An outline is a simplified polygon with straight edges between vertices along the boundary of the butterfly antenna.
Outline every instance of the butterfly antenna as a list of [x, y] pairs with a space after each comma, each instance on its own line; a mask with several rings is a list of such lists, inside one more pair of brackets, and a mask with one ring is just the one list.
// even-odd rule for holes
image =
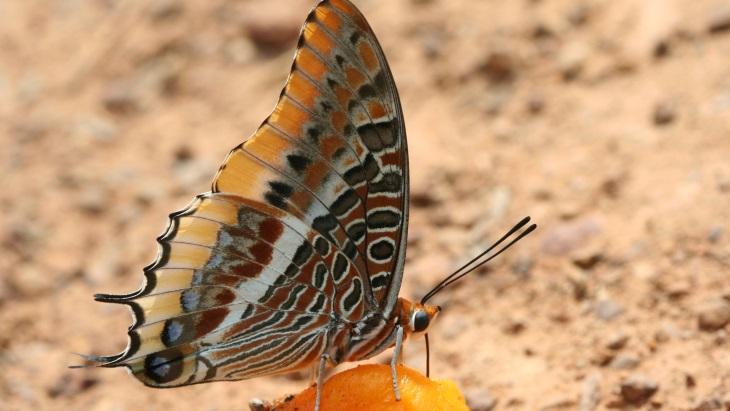
[[422, 298], [421, 304], [425, 304], [429, 299], [442, 290], [491, 260], [536, 229], [536, 224], [532, 224], [523, 231], [516, 237], [496, 252], [488, 257], [480, 261], [479, 260], [529, 223], [531, 217], [527, 216], [518, 223], [507, 233], [491, 246], [470, 261], [465, 264], [460, 268], [448, 276], [437, 285]]

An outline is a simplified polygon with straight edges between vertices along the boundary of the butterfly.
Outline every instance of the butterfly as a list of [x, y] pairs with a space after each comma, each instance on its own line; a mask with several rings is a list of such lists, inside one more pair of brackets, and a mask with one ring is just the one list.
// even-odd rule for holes
[[318, 371], [317, 410], [320, 402], [324, 366], [367, 359], [393, 346], [395, 350], [391, 364], [395, 397], [400, 399], [395, 373], [403, 341], [424, 335], [441, 309], [425, 301], [467, 272], [454, 273], [417, 303], [398, 297], [404, 269], [409, 207], [409, 175], [406, 133], [397, 88], [383, 52], [365, 17], [348, 0], [323, 0], [310, 13], [302, 29], [291, 72], [275, 109], [251, 137], [231, 151], [215, 177], [210, 192], [198, 195], [186, 208], [170, 215], [168, 226], [159, 238], [157, 259], [144, 269], [144, 282], [140, 290], [127, 295], [97, 294], [96, 301], [129, 305], [134, 316], [125, 351], [114, 356], [86, 356], [104, 367], [127, 367], [136, 378], [150, 387], [172, 387], [224, 380], [239, 380], [312, 368]]

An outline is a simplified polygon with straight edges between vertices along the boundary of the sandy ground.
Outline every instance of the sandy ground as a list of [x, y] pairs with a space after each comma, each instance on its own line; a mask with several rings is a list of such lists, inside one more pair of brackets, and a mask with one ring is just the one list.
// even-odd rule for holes
[[[724, 0], [517, 0], [358, 0], [387, 54], [401, 95], [408, 129], [414, 202], [403, 296], [418, 298], [450, 271], [480, 251], [526, 214], [539, 224], [539, 230], [490, 265], [434, 299], [445, 308], [431, 334], [433, 375], [456, 380], [475, 410], [596, 410], [611, 409], [730, 410], [730, 232], [730, 10]], [[4, 410], [85, 410], [116, 411], [144, 409], [245, 410], [251, 396], [271, 398], [306, 387], [306, 376], [285, 376], [164, 390], [147, 389], [122, 370], [66, 369], [85, 362], [70, 353], [111, 354], [122, 351], [130, 318], [125, 308], [93, 302], [92, 293], [125, 293], [139, 288], [142, 268], [157, 254], [154, 239], [164, 229], [168, 213], [184, 207], [195, 194], [206, 191], [226, 153], [255, 130], [273, 107], [289, 69], [299, 27], [314, 0], [203, 1], [159, 0], [150, 1], [5, 0], [0, 3], [0, 279], [0, 407]], [[406, 346], [406, 364], [424, 370], [425, 359], [421, 342]]]

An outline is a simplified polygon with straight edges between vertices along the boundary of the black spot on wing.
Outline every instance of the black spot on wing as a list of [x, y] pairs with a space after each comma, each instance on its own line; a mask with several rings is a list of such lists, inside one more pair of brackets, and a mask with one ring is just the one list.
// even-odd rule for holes
[[368, 214], [367, 219], [367, 227], [372, 230], [383, 229], [390, 229], [397, 228], [401, 223], [401, 215], [400, 213], [390, 209], [376, 209]]
[[337, 243], [337, 241], [333, 238], [331, 234], [339, 225], [338, 221], [335, 216], [331, 214], [319, 216], [313, 220], [312, 226], [316, 231], [329, 240], [333, 243]]
[[313, 161], [305, 156], [297, 154], [291, 154], [287, 156], [287, 162], [291, 168], [293, 170], [298, 173], [302, 173]]
[[364, 84], [366, 85], [361, 86], [357, 91], [358, 96], [363, 100], [376, 98], [378, 97], [377, 92], [377, 91], [373, 85], [369, 84]]
[[314, 248], [317, 252], [319, 254], [323, 256], [326, 256], [329, 252], [330, 248], [330, 244], [322, 237], [317, 237], [314, 242]]
[[289, 296], [287, 300], [280, 306], [280, 309], [285, 310], [289, 310], [295, 305], [300, 294], [306, 290], [306, 286], [302, 284], [298, 284], [289, 292]]
[[373, 259], [377, 261], [384, 261], [392, 258], [394, 251], [394, 246], [387, 238], [383, 238], [373, 243], [369, 247], [369, 256]]
[[371, 285], [373, 289], [379, 289], [387, 285], [387, 283], [389, 276], [387, 273], [381, 273], [372, 277], [371, 278]]
[[358, 255], [358, 251], [353, 241], [349, 240], [347, 240], [344, 245], [342, 249], [342, 252], [349, 258], [354, 261]]
[[321, 262], [316, 265], [314, 276], [314, 284], [313, 282], [314, 287], [318, 289], [322, 289], [325, 285], [326, 277], [328, 272], [326, 266]]
[[369, 188], [369, 194], [388, 193], [399, 193], [402, 191], [402, 187], [403, 179], [399, 174], [392, 172], [383, 175], [381, 179], [377, 181], [371, 181]]
[[346, 312], [350, 312], [361, 300], [362, 296], [362, 282], [358, 277], [352, 280], [351, 286], [343, 300], [343, 307]]
[[315, 127], [309, 127], [305, 132], [306, 140], [313, 145], [318, 146], [320, 141], [320, 138], [322, 134], [322, 132], [319, 128]]
[[364, 239], [367, 227], [364, 221], [360, 220], [353, 223], [348, 226], [347, 231], [348, 236], [353, 242], [358, 243], [363, 239]]
[[380, 172], [380, 168], [378, 164], [373, 155], [370, 153], [366, 155], [366, 156], [363, 162], [364, 169], [365, 175], [368, 181], [372, 181], [378, 176]]
[[336, 282], [340, 282], [346, 274], [349, 264], [345, 256], [341, 253], [337, 253], [333, 266], [332, 271], [333, 278]]
[[361, 35], [359, 31], [354, 31], [352, 35], [350, 36], [349, 40], [352, 45], [356, 45], [359, 40], [361, 37]]
[[312, 247], [307, 242], [303, 242], [297, 249], [292, 259], [293, 263], [300, 267], [304, 265], [308, 262], [311, 257], [313, 253]]
[[363, 167], [359, 164], [352, 167], [346, 171], [343, 177], [345, 181], [349, 186], [353, 187], [357, 187], [366, 180], [366, 178]]
[[357, 131], [366, 147], [372, 152], [379, 152], [386, 148], [394, 147], [396, 143], [396, 135], [393, 128], [394, 124], [393, 121], [383, 121], [375, 123], [367, 123], [357, 127]]
[[324, 307], [326, 300], [324, 296], [325, 295], [319, 294], [316, 299], [316, 300], [315, 304], [310, 307], [309, 310], [311, 312], [321, 312]]
[[283, 182], [275, 181], [270, 181], [269, 185], [273, 193], [283, 197], [288, 198], [293, 192], [294, 188], [288, 184]]
[[354, 206], [360, 202], [360, 198], [355, 191], [351, 189], [347, 189], [334, 201], [330, 208], [330, 209], [336, 216], [341, 217], [346, 215]]

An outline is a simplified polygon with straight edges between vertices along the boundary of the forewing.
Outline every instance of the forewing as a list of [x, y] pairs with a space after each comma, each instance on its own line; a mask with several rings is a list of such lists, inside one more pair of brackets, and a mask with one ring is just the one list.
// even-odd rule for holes
[[[231, 152], [213, 183], [213, 191], [234, 193], [266, 203], [296, 215], [325, 237], [353, 263], [363, 283], [364, 302], [389, 314], [397, 296], [402, 276], [408, 209], [408, 174], [406, 136], [397, 90], [383, 53], [370, 27], [360, 12], [347, 1], [334, 0], [321, 2], [309, 16], [303, 28], [291, 73], [275, 110], [252, 137]], [[351, 288], [352, 277], [337, 286], [339, 292]]]

